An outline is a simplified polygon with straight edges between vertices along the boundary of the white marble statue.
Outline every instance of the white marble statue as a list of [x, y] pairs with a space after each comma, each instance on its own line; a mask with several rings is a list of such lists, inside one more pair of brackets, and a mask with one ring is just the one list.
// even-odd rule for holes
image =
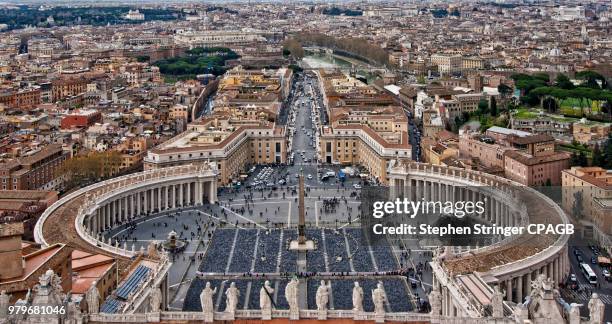
[[381, 282], [378, 282], [377, 287], [376, 289], [372, 290], [372, 299], [374, 304], [374, 308], [375, 314], [383, 314], [385, 313], [384, 304], [387, 299], [386, 296], [383, 286]]
[[88, 307], [88, 313], [91, 314], [95, 314], [99, 312], [100, 300], [100, 295], [98, 290], [96, 286], [98, 282], [94, 281], [89, 289], [86, 294], [86, 299]]
[[299, 310], [298, 299], [298, 280], [294, 278], [287, 284], [287, 285], [285, 289], [285, 297], [288, 303], [290, 311], [291, 310]]
[[503, 316], [503, 295], [498, 285], [494, 287], [494, 292], [491, 299], [492, 312], [492, 316], [495, 318], [502, 318]]
[[362, 312], [363, 310], [363, 290], [358, 281], [354, 282], [354, 286], [352, 294], [353, 311], [356, 312]]
[[205, 313], [212, 313], [214, 312], [213, 295], [217, 293], [217, 288], [211, 289], [210, 286], [210, 282], [206, 282], [205, 288], [202, 291], [200, 295], [200, 299], [202, 310]]
[[593, 293], [590, 300], [588, 304], [589, 314], [589, 323], [594, 324], [599, 323], [603, 323], [605, 306], [599, 297], [597, 293]]
[[320, 286], [318, 288], [316, 294], [316, 302], [317, 308], [319, 311], [323, 311], [327, 310], [327, 306], [329, 299], [329, 291], [331, 288], [331, 284], [327, 285], [324, 280], [321, 280]]
[[575, 303], [572, 303], [570, 306], [569, 317], [569, 323], [567, 324], [580, 324], [581, 319], [580, 314], [580, 305]]
[[7, 315], [8, 317], [8, 308], [10, 304], [10, 299], [11, 295], [6, 294], [6, 293], [5, 289], [0, 292], [0, 318], [6, 318]]
[[162, 300], [163, 298], [161, 290], [159, 286], [155, 286], [152, 291], [150, 297], [150, 312], [151, 312], [155, 313], [160, 311]]
[[271, 311], [272, 307], [272, 301], [271, 297], [274, 292], [274, 288], [270, 287], [270, 281], [266, 280], [263, 287], [261, 288], [260, 293], [259, 299], [260, 303], [260, 309], [263, 310], [267, 311]]
[[238, 301], [238, 299], [240, 295], [240, 291], [236, 287], [234, 282], [231, 282], [230, 287], [227, 289], [225, 294], [227, 299], [226, 302], [226, 307], [225, 312], [232, 313], [234, 313], [237, 307]]
[[439, 315], [441, 314], [442, 302], [442, 297], [439, 290], [437, 283], [433, 288], [428, 297], [431, 309], [430, 312], [433, 315]]

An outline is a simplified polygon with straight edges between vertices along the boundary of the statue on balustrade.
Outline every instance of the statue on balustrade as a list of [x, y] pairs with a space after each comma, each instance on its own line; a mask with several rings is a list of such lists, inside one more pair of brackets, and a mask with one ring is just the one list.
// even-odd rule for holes
[[163, 298], [161, 290], [157, 284], [156, 286], [154, 286], [151, 292], [150, 299], [150, 312], [156, 313], [160, 311], [161, 307], [162, 300]]
[[597, 293], [593, 293], [590, 300], [588, 304], [590, 320], [589, 323], [594, 324], [599, 323], [603, 323], [604, 317], [605, 306], [599, 297]]
[[227, 299], [226, 302], [226, 307], [225, 312], [232, 313], [234, 313], [237, 307], [238, 301], [238, 299], [240, 295], [240, 291], [236, 287], [234, 282], [231, 282], [230, 286], [227, 290], [225, 294]]
[[213, 295], [217, 293], [217, 288], [211, 289], [210, 286], [210, 282], [206, 282], [205, 288], [202, 291], [200, 295], [201, 306], [204, 313], [212, 313], [214, 312]]
[[327, 306], [329, 299], [329, 291], [331, 288], [331, 284], [327, 285], [324, 280], [321, 280], [321, 283], [317, 290], [316, 295], [316, 302], [317, 308], [319, 311], [323, 311], [327, 310]]
[[437, 284], [436, 283], [433, 287], [433, 288], [428, 297], [430, 304], [431, 309], [430, 313], [433, 315], [439, 315], [441, 314], [442, 302], [442, 297], [440, 293], [439, 288]]
[[492, 311], [492, 316], [495, 318], [499, 318], [503, 317], [503, 294], [500, 290], [499, 285], [498, 285], [494, 287], [494, 292], [491, 299]]
[[88, 309], [88, 313], [91, 314], [95, 314], [99, 312], [99, 307], [100, 295], [98, 290], [96, 286], [98, 282], [94, 281], [89, 289], [86, 294], [86, 298]]
[[148, 257], [153, 258], [157, 258], [159, 257], [157, 247], [157, 242], [155, 241], [150, 241], [147, 247], [147, 253]]
[[360, 282], [354, 282], [354, 286], [352, 294], [353, 311], [356, 312], [363, 312], [363, 290], [359, 283]]
[[272, 294], [274, 293], [274, 289], [270, 286], [270, 281], [266, 280], [263, 287], [261, 288], [260, 293], [260, 309], [263, 310], [267, 311], [271, 311], [272, 307]]
[[298, 280], [294, 278], [287, 284], [287, 285], [285, 289], [285, 297], [288, 303], [290, 311], [291, 310], [299, 310], [298, 299]]
[[6, 318], [7, 315], [8, 317], [8, 308], [10, 304], [10, 299], [11, 295], [6, 294], [6, 293], [5, 289], [0, 292], [0, 318]]
[[385, 313], [384, 304], [387, 300], [385, 292], [383, 286], [381, 282], [378, 282], [377, 287], [376, 289], [372, 290], [372, 298], [374, 305], [375, 314], [383, 314]]

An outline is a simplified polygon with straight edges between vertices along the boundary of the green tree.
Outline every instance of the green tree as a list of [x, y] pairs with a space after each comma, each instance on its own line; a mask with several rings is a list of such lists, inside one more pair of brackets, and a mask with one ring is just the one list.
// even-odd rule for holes
[[592, 165], [594, 166], [605, 167], [605, 163], [604, 156], [599, 146], [599, 144], [595, 144], [592, 155]]
[[574, 89], [575, 87], [568, 77], [565, 74], [561, 73], [557, 75], [555, 82], [555, 86], [562, 89]]
[[584, 152], [585, 151], [580, 151], [579, 155], [578, 156], [578, 164], [583, 167], [584, 167], [588, 166], [588, 161], [586, 156]]
[[605, 169], [612, 169], [612, 133], [610, 133], [606, 142], [604, 146], [603, 154], [605, 159]]
[[499, 116], [498, 115], [497, 103], [495, 97], [491, 97], [490, 104], [490, 112], [491, 116], [495, 117]]
[[283, 53], [284, 55], [286, 49], [290, 53], [288, 54], [292, 56], [296, 59], [300, 59], [304, 57], [305, 53], [301, 43], [297, 40], [292, 38], [288, 39], [283, 42]]
[[[606, 89], [607, 87], [607, 81], [605, 77], [598, 73], [593, 71], [588, 70], [586, 71], [581, 71], [576, 73], [576, 78], [581, 80], [585, 80], [585, 86], [589, 88], [600, 89]], [[602, 82], [601, 83], [601, 87], [600, 88], [598, 81]]]
[[570, 159], [570, 165], [573, 166], [578, 166], [580, 163], [578, 155], [575, 151], [573, 152], [572, 153]]
[[483, 115], [487, 114], [489, 111], [489, 106], [487, 100], [483, 99], [481, 99], [478, 104], [478, 114], [482, 116]]
[[425, 84], [426, 82], [425, 77], [423, 75], [419, 75], [417, 78], [417, 83], [421, 84]]

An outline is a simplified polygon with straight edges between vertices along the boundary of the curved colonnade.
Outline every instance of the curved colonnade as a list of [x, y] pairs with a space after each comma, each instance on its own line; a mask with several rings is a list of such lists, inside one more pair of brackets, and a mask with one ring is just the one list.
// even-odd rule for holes
[[[539, 274], [544, 274], [558, 283], [564, 282], [570, 268], [567, 250], [568, 234], [529, 235], [525, 233], [508, 237], [489, 246], [481, 247], [455, 254], [450, 247], [445, 247], [445, 252], [434, 261], [434, 283], [442, 294], [442, 315], [475, 315], [470, 311], [465, 311], [471, 297], [458, 296], [460, 289], [448, 289], [447, 283], [457, 276], [475, 273], [489, 286], [499, 286], [505, 293], [505, 300], [520, 303], [531, 293], [531, 281], [535, 280]], [[406, 162], [390, 169], [389, 173], [390, 193], [392, 198], [424, 199], [428, 201], [480, 201], [486, 198], [486, 210], [479, 221], [500, 226], [525, 226], [529, 224], [569, 224], [569, 218], [554, 201], [536, 190], [504, 178], [480, 172], [450, 167], [410, 162]], [[462, 304], [461, 299], [468, 303]]]
[[128, 247], [126, 243], [121, 247], [109, 241], [105, 242], [102, 237], [103, 232], [131, 221], [148, 215], [157, 212], [190, 206], [197, 206], [207, 203], [215, 203], [217, 199], [217, 171], [213, 164], [187, 165], [145, 171], [115, 178], [88, 186], [65, 196], [46, 209], [36, 225], [34, 232], [35, 240], [46, 247], [50, 244], [45, 236], [45, 223], [66, 210], [61, 210], [75, 200], [78, 207], [74, 221], [74, 228], [79, 237], [93, 248], [101, 249], [106, 252], [124, 257], [133, 257], [137, 252], [133, 247]]

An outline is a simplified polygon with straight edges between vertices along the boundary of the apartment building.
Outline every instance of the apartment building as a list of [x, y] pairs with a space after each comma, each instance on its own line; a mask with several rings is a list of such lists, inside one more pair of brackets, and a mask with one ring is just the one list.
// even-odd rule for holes
[[562, 202], [562, 206], [567, 213], [574, 219], [582, 224], [587, 231], [586, 236], [591, 237], [597, 240], [609, 249], [610, 247], [608, 236], [612, 234], [612, 173], [608, 170], [598, 167], [571, 167], [571, 169], [563, 170], [562, 175], [563, 195]]
[[411, 159], [411, 147], [408, 137], [408, 120], [402, 108], [396, 105], [388, 94], [382, 93], [358, 80], [333, 69], [332, 71], [320, 71], [324, 93], [324, 100], [327, 104], [330, 125], [322, 127], [318, 155], [321, 162], [333, 164], [352, 165], [360, 165], [367, 169], [372, 177], [383, 183], [387, 182], [386, 170], [392, 160], [401, 159]]
[[229, 117], [223, 118], [211, 117], [188, 125], [188, 129], [170, 140], [149, 151], [144, 159], [144, 166], [145, 170], [192, 163], [215, 162], [219, 171], [219, 185], [229, 184], [239, 179], [240, 174], [244, 173], [247, 167], [253, 164], [270, 164], [286, 162], [286, 147], [285, 128], [268, 122], [251, 122], [238, 124], [232, 123]]
[[2, 190], [56, 190], [62, 185], [62, 178], [56, 173], [65, 160], [69, 157], [69, 153], [64, 151], [61, 144], [50, 144], [42, 148], [27, 152], [20, 157], [8, 159], [0, 162], [0, 170], [1, 186]]
[[561, 185], [561, 171], [570, 167], [570, 154], [566, 152], [556, 152], [554, 145], [554, 138], [547, 135], [534, 135], [525, 137], [513, 136], [509, 138], [510, 145], [522, 149], [507, 151], [505, 155], [504, 164], [505, 177], [528, 186], [556, 186]]

